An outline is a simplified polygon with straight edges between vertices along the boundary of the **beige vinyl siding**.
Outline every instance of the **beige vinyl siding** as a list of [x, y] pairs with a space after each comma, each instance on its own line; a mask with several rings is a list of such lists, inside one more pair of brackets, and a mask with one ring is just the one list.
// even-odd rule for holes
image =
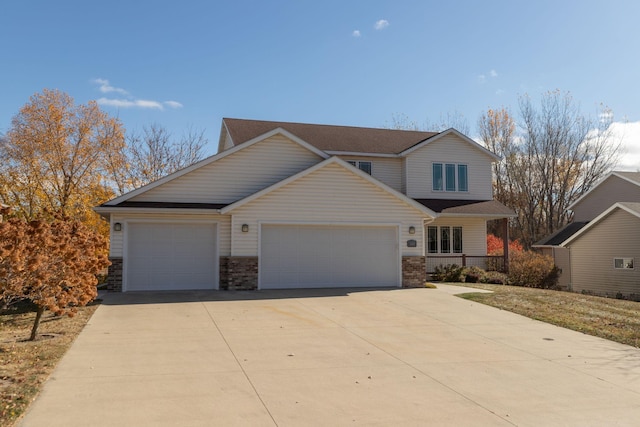
[[[168, 221], [191, 221], [191, 220], [216, 222], [218, 225], [217, 231], [219, 243], [218, 252], [219, 256], [229, 256], [231, 251], [231, 218], [229, 215], [209, 214], [200, 214], [196, 215], [182, 214], [155, 214], [149, 213], [141, 214], [127, 214], [125, 215], [113, 214], [111, 216], [110, 249], [110, 256], [115, 257], [122, 257], [123, 253], [124, 237], [126, 233], [127, 225], [127, 221]], [[117, 222], [123, 223], [123, 228], [121, 232], [113, 231], [113, 224]]]
[[232, 148], [234, 145], [233, 145], [231, 137], [225, 126], [222, 126], [220, 136], [218, 147], [218, 151], [221, 152], [228, 149]]
[[131, 201], [178, 202], [209, 203], [231, 203], [256, 192], [305, 169], [321, 161], [323, 158], [281, 135], [276, 135], [209, 164], [143, 193], [131, 198]]
[[362, 156], [339, 156], [342, 160], [349, 161], [368, 161], [372, 163], [372, 177], [373, 177], [397, 191], [402, 192], [402, 169], [403, 159], [399, 158], [370, 157]]
[[573, 207], [574, 215], [574, 221], [588, 221], [596, 217], [617, 202], [640, 202], [640, 187], [616, 176], [612, 175], [596, 187], [587, 195]]
[[[615, 209], [611, 213], [585, 232], [569, 245], [571, 253], [571, 267], [572, 289], [578, 292], [587, 291], [615, 297], [617, 293], [628, 294], [640, 294], [640, 218], [620, 209]], [[634, 258], [635, 269], [626, 270], [614, 269], [614, 258]]]
[[[492, 200], [492, 158], [455, 135], [448, 135], [409, 154], [406, 159], [407, 176], [406, 193], [409, 197], [418, 198], [463, 199], [470, 200]], [[433, 162], [440, 163], [466, 164], [468, 176], [468, 192], [460, 192], [432, 191], [432, 166]]]
[[[344, 224], [378, 224], [399, 225], [401, 234], [401, 255], [423, 255], [424, 248], [423, 237], [420, 231], [425, 214], [362, 178], [355, 176], [339, 164], [331, 164], [318, 170], [243, 206], [231, 212], [233, 216], [233, 226], [236, 230], [243, 224], [249, 224], [249, 233], [234, 233], [232, 245], [232, 256], [254, 256], [258, 254], [259, 223]], [[416, 248], [408, 248], [406, 241], [414, 238], [417, 242]], [[409, 226], [414, 226], [417, 231], [412, 236], [408, 232]]]

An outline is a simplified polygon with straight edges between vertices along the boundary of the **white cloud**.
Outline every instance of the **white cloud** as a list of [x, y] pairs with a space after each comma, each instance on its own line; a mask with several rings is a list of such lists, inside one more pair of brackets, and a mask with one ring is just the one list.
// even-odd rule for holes
[[361, 32], [359, 30], [355, 30], [352, 32], [352, 36], [358, 38], [356, 37], [361, 37]]
[[179, 102], [175, 101], [164, 101], [163, 104], [171, 108], [182, 108], [183, 106], [184, 105]]
[[124, 89], [111, 86], [108, 80], [99, 78], [97, 78], [92, 80], [92, 84], [93, 82], [99, 86], [99, 90], [103, 93], [109, 93], [114, 92], [119, 93], [123, 95], [128, 95], [128, 92]]
[[477, 80], [479, 84], [484, 84], [488, 81], [488, 77], [495, 78], [499, 75], [498, 74], [495, 69], [491, 69], [487, 74], [480, 74], [477, 76]]
[[614, 169], [626, 171], [640, 171], [640, 121], [638, 122], [613, 122], [609, 129], [612, 133], [612, 142], [621, 142], [622, 147], [618, 164]]
[[164, 109], [162, 104], [156, 101], [146, 100], [137, 100], [117, 99], [101, 98], [97, 100], [98, 105], [103, 105], [116, 107], [123, 108], [138, 108], [157, 109], [162, 110]]
[[117, 93], [122, 95], [125, 97], [117, 98], [109, 98], [103, 97], [97, 100], [98, 105], [110, 106], [120, 108], [132, 108], [151, 109], [164, 110], [164, 106], [174, 109], [182, 108], [183, 104], [177, 101], [171, 100], [162, 102], [153, 100], [137, 99], [124, 89], [112, 86], [107, 79], [97, 78], [90, 81], [98, 86], [98, 90], [103, 93]]
[[389, 22], [388, 21], [384, 19], [381, 19], [377, 21], [374, 26], [375, 30], [382, 30], [388, 27], [389, 26]]

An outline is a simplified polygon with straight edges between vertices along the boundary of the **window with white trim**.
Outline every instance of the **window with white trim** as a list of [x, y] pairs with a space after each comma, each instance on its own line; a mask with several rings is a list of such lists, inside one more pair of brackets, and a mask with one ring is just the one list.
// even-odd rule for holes
[[459, 254], [463, 253], [463, 235], [461, 226], [427, 226], [427, 252], [431, 254], [446, 254], [450, 253]]
[[433, 191], [460, 192], [468, 192], [468, 168], [466, 164], [444, 163], [432, 163], [432, 187]]
[[346, 162], [356, 167], [366, 173], [370, 175], [371, 175], [372, 171], [372, 163], [373, 162], [369, 161], [368, 161], [346, 160], [348, 161]]
[[634, 258], [614, 258], [614, 268], [617, 269], [634, 269]]

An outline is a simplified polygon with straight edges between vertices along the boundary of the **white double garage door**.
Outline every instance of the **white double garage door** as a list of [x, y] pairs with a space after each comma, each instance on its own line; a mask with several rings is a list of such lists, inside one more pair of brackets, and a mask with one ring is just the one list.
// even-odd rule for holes
[[[379, 287], [398, 286], [401, 282], [398, 230], [398, 226], [310, 225], [281, 225], [263, 224], [260, 231], [259, 256], [259, 289], [340, 287]], [[215, 223], [129, 223], [127, 227], [127, 252], [125, 256], [125, 291], [196, 289], [217, 289], [219, 281], [218, 229]]]

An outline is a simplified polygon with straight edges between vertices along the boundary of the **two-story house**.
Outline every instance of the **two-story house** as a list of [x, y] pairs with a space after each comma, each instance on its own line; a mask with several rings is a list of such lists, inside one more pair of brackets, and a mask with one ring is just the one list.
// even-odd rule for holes
[[640, 269], [635, 265], [640, 259], [640, 172], [615, 171], [610, 173], [585, 194], [568, 207], [573, 213], [573, 221], [560, 230], [536, 243], [535, 247], [554, 257], [555, 262], [562, 270], [559, 283], [562, 287], [578, 292], [586, 292], [614, 297], [622, 296], [640, 299]]
[[425, 282], [428, 260], [452, 257], [486, 255], [486, 220], [511, 217], [515, 213], [492, 199], [492, 163], [499, 158], [453, 128], [440, 133], [235, 119], [223, 119], [217, 154], [184, 169], [105, 203], [94, 209], [111, 223], [110, 282], [112, 290], [239, 289], [418, 286]]

